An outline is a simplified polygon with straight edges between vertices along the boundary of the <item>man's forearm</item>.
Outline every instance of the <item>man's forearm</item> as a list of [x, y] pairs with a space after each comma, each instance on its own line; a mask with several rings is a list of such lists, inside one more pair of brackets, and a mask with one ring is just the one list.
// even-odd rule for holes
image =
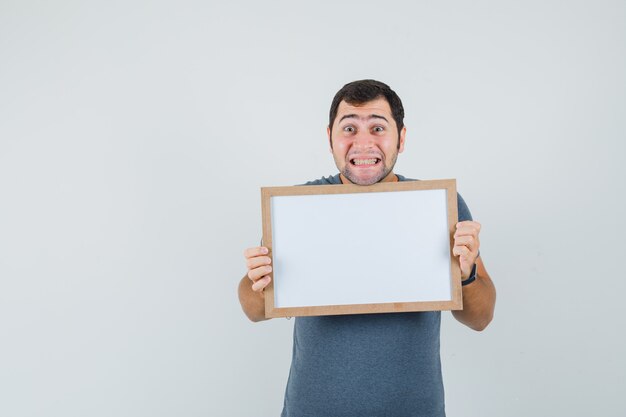
[[246, 315], [251, 321], [256, 322], [266, 320], [265, 313], [264, 291], [256, 292], [252, 290], [252, 281], [245, 275], [240, 282], [238, 290], [239, 300], [243, 310]]
[[495, 288], [479, 256], [476, 262], [477, 268], [476, 281], [463, 287], [463, 310], [456, 310], [452, 312], [454, 317], [460, 322], [475, 330], [480, 331], [486, 328], [492, 320], [495, 306], [496, 293]]

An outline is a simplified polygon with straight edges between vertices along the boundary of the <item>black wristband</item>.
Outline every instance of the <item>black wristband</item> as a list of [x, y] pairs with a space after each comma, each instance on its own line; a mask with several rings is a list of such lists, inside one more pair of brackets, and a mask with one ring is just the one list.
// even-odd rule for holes
[[461, 282], [462, 286], [464, 286], [469, 284], [475, 281], [476, 277], [476, 264], [475, 262], [470, 273], [470, 276], [466, 279]]

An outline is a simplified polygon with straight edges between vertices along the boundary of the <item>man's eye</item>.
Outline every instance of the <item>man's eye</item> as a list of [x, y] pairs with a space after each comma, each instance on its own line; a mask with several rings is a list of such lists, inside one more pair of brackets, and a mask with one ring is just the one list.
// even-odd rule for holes
[[375, 126], [373, 130], [376, 132], [382, 132], [384, 131], [384, 127], [380, 126]]
[[346, 132], [354, 132], [355, 130], [353, 126], [347, 126], [342, 129]]

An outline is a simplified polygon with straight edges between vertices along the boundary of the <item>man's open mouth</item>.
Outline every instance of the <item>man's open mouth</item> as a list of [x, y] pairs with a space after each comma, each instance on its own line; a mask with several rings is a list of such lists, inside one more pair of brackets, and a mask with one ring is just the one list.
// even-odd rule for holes
[[377, 164], [382, 160], [379, 158], [370, 158], [364, 159], [358, 158], [354, 158], [349, 160], [352, 165], [358, 166], [365, 165], [373, 165]]

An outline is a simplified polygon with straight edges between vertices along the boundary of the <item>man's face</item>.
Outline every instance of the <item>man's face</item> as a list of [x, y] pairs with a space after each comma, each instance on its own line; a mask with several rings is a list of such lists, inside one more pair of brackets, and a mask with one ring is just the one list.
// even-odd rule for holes
[[348, 181], [360, 185], [370, 185], [378, 182], [395, 181], [396, 178], [392, 171], [399, 153], [403, 151], [406, 128], [402, 129], [399, 136], [396, 123], [392, 116], [391, 109], [386, 99], [380, 98], [355, 106], [343, 101], [339, 103], [337, 114], [332, 126], [327, 129], [331, 146], [331, 151], [344, 183]]

